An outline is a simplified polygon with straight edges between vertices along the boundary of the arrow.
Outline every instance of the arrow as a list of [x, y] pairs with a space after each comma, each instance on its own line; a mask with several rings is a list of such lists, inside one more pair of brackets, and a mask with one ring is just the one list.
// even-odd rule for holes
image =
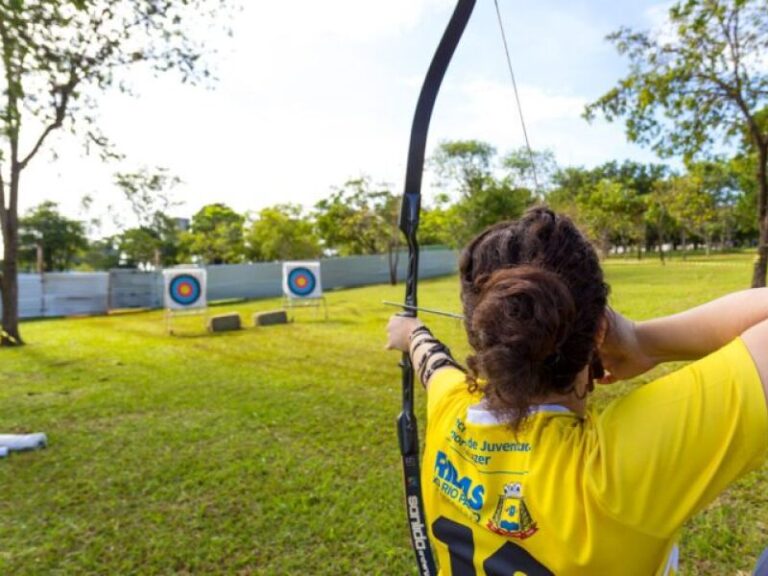
[[407, 304], [393, 302], [391, 301], [382, 301], [383, 304], [404, 309], [429, 313], [453, 318], [463, 320], [465, 316], [457, 314], [423, 307], [407, 305]]

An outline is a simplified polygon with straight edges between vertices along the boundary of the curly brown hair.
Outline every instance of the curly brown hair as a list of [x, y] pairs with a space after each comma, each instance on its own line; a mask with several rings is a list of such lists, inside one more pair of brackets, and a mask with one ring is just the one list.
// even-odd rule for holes
[[609, 291], [594, 248], [568, 217], [556, 213], [543, 205], [529, 209], [519, 220], [502, 222], [487, 228], [469, 243], [460, 256], [460, 279], [466, 331], [474, 353], [467, 358], [471, 385], [474, 389], [481, 388], [492, 410], [518, 430], [535, 399], [556, 393], [568, 394], [573, 390], [576, 376], [590, 363], [600, 370], [595, 347], [596, 336], [605, 313]]

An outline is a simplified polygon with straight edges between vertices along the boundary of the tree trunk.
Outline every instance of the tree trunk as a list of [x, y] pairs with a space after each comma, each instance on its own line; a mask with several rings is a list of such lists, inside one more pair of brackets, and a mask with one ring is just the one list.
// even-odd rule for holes
[[757, 172], [758, 184], [758, 217], [759, 235], [757, 257], [754, 264], [753, 275], [751, 284], [751, 288], [766, 287], [766, 271], [768, 267], [768, 221], [766, 215], [766, 207], [768, 199], [768, 151], [768, 141], [765, 144], [758, 147], [758, 168]]
[[2, 228], [4, 247], [4, 256], [2, 276], [0, 283], [2, 290], [2, 313], [0, 337], [0, 346], [16, 346], [24, 344], [19, 331], [19, 317], [18, 268], [17, 260], [18, 254], [18, 193], [21, 168], [17, 161], [16, 161], [15, 146], [12, 151], [9, 193], [9, 204], [7, 209], [3, 205], [4, 220]]
[[687, 235], [685, 230], [684, 229], [681, 233], [682, 245], [682, 257], [684, 261], [687, 260]]
[[662, 230], [660, 223], [659, 227], [658, 236], [658, 242], [659, 254], [660, 260], [662, 265], [665, 265], [664, 244], [664, 236]]
[[19, 331], [18, 286], [17, 252], [18, 238], [18, 229], [17, 214], [13, 211], [8, 211], [6, 225], [4, 231], [4, 258], [2, 272], [2, 280], [0, 284], [2, 295], [2, 331], [0, 335], [0, 346], [11, 346], [23, 344]]

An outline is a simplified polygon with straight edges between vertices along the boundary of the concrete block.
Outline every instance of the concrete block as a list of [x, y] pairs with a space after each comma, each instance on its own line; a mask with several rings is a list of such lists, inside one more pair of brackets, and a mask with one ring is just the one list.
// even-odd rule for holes
[[241, 319], [239, 313], [227, 313], [213, 316], [209, 319], [208, 328], [209, 332], [218, 332], [240, 330], [241, 328]]
[[253, 319], [253, 326], [266, 326], [280, 324], [286, 324], [288, 321], [287, 311], [283, 310], [276, 311], [263, 312], [254, 314]]

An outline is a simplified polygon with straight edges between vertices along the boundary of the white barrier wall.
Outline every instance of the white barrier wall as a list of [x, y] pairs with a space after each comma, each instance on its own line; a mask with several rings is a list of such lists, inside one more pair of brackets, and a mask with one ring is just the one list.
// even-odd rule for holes
[[[388, 258], [385, 254], [374, 256], [359, 256], [325, 259], [321, 260], [321, 271], [323, 288], [327, 290], [338, 288], [388, 283], [390, 278]], [[439, 250], [421, 250], [419, 264], [419, 278], [427, 278], [447, 275], [457, 272], [458, 253], [451, 250], [441, 249]], [[408, 260], [407, 252], [401, 252], [398, 259], [397, 274], [398, 282], [402, 282], [406, 277]]]
[[[162, 271], [146, 272], [119, 269], [108, 272], [84, 273], [48, 273], [41, 275], [23, 274], [19, 276], [20, 314], [21, 318], [48, 317], [106, 313], [109, 309], [135, 308], [162, 308]], [[207, 293], [209, 301], [242, 298], [250, 299], [281, 296], [282, 292], [282, 263], [256, 263], [252, 264], [208, 266]], [[387, 255], [320, 259], [323, 290], [386, 283], [390, 281]], [[425, 249], [420, 254], [420, 279], [454, 274], [457, 270], [457, 252], [445, 249]], [[398, 264], [398, 283], [404, 280], [407, 268], [407, 253], [401, 252]]]
[[29, 274], [20, 274], [18, 278], [19, 288], [19, 314], [21, 318], [50, 317], [99, 314], [106, 313], [109, 308], [109, 272], [83, 273], [63, 273]]
[[108, 309], [109, 273], [48, 273], [43, 275], [43, 316], [65, 316], [95, 314], [105, 313]]
[[269, 263], [208, 266], [208, 300], [220, 300], [236, 298], [260, 298], [278, 296], [282, 294], [282, 263]]
[[163, 285], [162, 274], [155, 272], [145, 272], [137, 270], [121, 269], [117, 269], [109, 271], [109, 309], [144, 308], [162, 308], [162, 295]]
[[40, 317], [44, 316], [44, 306], [42, 276], [38, 275], [33, 275], [21, 274], [18, 278], [19, 300], [19, 314], [21, 318], [34, 317]]

